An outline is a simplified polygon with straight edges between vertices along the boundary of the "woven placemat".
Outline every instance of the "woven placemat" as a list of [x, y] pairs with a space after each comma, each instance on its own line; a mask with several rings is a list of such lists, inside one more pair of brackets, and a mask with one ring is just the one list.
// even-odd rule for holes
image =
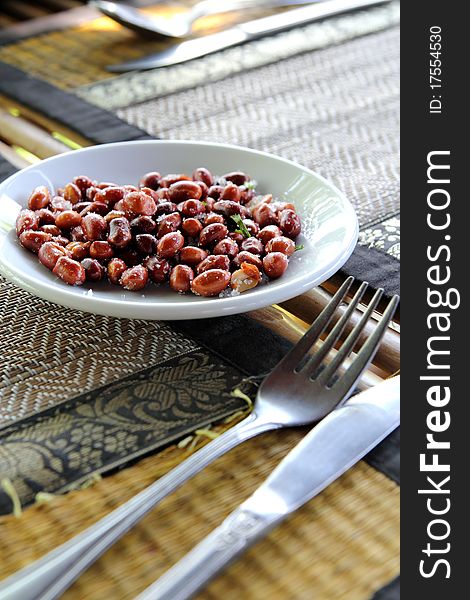
[[[390, 479], [361, 462], [258, 544], [209, 586], [199, 597], [207, 600], [218, 598], [229, 600], [271, 598], [277, 600], [366, 600], [398, 574], [398, 553], [399, 489]], [[239, 447], [208, 468], [165, 501], [98, 561], [63, 597], [69, 600], [89, 600], [131, 599], [177, 560], [224, 518], [239, 503], [249, 495], [302, 435], [299, 430], [266, 434]], [[31, 508], [19, 518], [5, 517], [0, 520], [0, 538], [2, 542], [1, 578], [13, 572], [67, 539], [143, 488], [170, 467], [176, 456], [184, 456], [184, 451], [171, 448], [156, 457], [150, 457], [88, 488]]]

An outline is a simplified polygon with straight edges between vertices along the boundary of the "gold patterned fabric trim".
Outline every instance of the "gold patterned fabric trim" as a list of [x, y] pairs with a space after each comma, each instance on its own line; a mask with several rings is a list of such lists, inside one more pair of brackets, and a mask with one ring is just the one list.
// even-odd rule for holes
[[[257, 600], [268, 598], [275, 600], [369, 600], [373, 593], [397, 575], [399, 568], [399, 487], [362, 461], [335, 482], [244, 555], [198, 596], [198, 600]], [[80, 578], [64, 596], [64, 600], [110, 600], [131, 600], [222, 521], [239, 503], [246, 499], [303, 435], [304, 431], [292, 430], [269, 433], [247, 442], [221, 458], [169, 497], [87, 571]], [[19, 517], [0, 517], [0, 578], [7, 576], [80, 531], [141, 490], [186, 456], [186, 452], [176, 448], [169, 448], [99, 482], [90, 488], [53, 498], [45, 504], [33, 506]]]
[[375, 248], [384, 252], [400, 260], [400, 217], [397, 215], [375, 225], [366, 228], [360, 231], [358, 243], [369, 248]]
[[[22, 505], [32, 502], [38, 492], [58, 492], [66, 490], [89, 478], [92, 473], [102, 473], [116, 467], [245, 407], [246, 401], [230, 396], [230, 391], [241, 385], [242, 374], [225, 362], [200, 349], [169, 360], [104, 387], [82, 395], [3, 430], [0, 435], [0, 480], [7, 479], [12, 483]], [[11, 512], [11, 498], [0, 491], [0, 512]]]

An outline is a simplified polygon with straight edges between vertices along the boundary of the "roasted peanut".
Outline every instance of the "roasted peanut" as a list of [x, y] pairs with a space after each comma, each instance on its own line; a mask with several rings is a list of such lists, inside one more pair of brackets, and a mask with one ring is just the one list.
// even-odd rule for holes
[[209, 225], [213, 223], [220, 223], [225, 224], [225, 220], [223, 216], [214, 212], [209, 212], [204, 218], [204, 225]]
[[263, 244], [266, 245], [268, 241], [276, 237], [282, 236], [282, 231], [278, 226], [274, 225], [268, 225], [261, 229], [257, 235], [258, 239], [260, 239]]
[[119, 252], [119, 256], [126, 264], [129, 267], [135, 266], [141, 262], [141, 257], [135, 249], [127, 247]]
[[241, 249], [249, 252], [253, 254], [261, 255], [264, 251], [264, 247], [262, 243], [259, 239], [254, 237], [249, 237], [251, 238], [244, 239], [241, 244]]
[[[104, 216], [108, 213], [109, 209], [107, 205], [102, 202], [94, 201], [88, 204], [79, 212], [82, 217], [90, 213], [96, 213]], [[83, 203], [78, 203], [81, 204]], [[79, 205], [74, 205], [77, 206]]]
[[85, 280], [85, 269], [80, 263], [66, 256], [61, 256], [57, 261], [53, 269], [53, 273], [69, 285], [82, 285]]
[[170, 201], [174, 202], [178, 202], [185, 201], [189, 199], [194, 199], [199, 200], [202, 194], [202, 189], [197, 182], [191, 181], [177, 181], [169, 186], [168, 195]]
[[42, 231], [25, 230], [20, 236], [19, 239], [22, 246], [31, 251], [37, 253], [42, 245], [46, 242], [50, 242], [53, 236], [49, 233]]
[[244, 205], [248, 204], [255, 196], [255, 191], [252, 189], [247, 189], [243, 186], [239, 189], [241, 189], [241, 194], [240, 203]]
[[131, 242], [132, 238], [131, 230], [129, 221], [124, 217], [117, 217], [119, 218], [112, 219], [109, 224], [109, 229], [108, 242], [113, 246], [117, 248], [124, 248]]
[[89, 208], [92, 204], [92, 202], [83, 201], [73, 205], [73, 209], [76, 213], [77, 212], [83, 216], [89, 212]]
[[164, 201], [157, 205], [155, 215], [160, 216], [160, 215], [173, 213], [177, 211], [177, 206], [174, 202]]
[[231, 277], [230, 272], [222, 269], [212, 269], [210, 270], [204, 271], [195, 277], [191, 284], [191, 289], [195, 294], [206, 297], [214, 296], [218, 295], [229, 285]]
[[194, 273], [191, 267], [187, 265], [179, 264], [171, 270], [170, 281], [170, 287], [177, 292], [181, 293], [185, 293], [189, 291], [191, 287], [191, 283], [194, 278]]
[[82, 193], [80, 189], [76, 184], [72, 183], [68, 183], [64, 189], [63, 196], [65, 200], [71, 202], [72, 205], [76, 204], [81, 201], [82, 197]]
[[209, 187], [213, 185], [214, 178], [211, 172], [207, 168], [203, 167], [199, 167], [194, 170], [192, 174], [193, 181], [200, 181], [204, 183]]
[[[95, 187], [102, 190], [106, 188], [113, 187], [120, 187], [116, 184], [112, 182], [98, 182], [100, 183], [95, 183]], [[130, 186], [134, 189], [132, 190], [135, 190], [138, 189], [133, 186]]]
[[264, 267], [261, 258], [257, 255], [247, 251], [242, 251], [234, 258], [234, 264], [237, 266], [241, 265], [244, 262], [255, 265], [260, 271]]
[[97, 191], [93, 199], [93, 202], [99, 202], [104, 204], [110, 207], [112, 207], [119, 201], [123, 199], [125, 192], [123, 188], [117, 187], [109, 187]]
[[223, 179], [224, 179], [229, 182], [231, 182], [238, 186], [244, 185], [246, 182], [250, 180], [249, 176], [243, 172], [239, 171], [234, 171], [223, 175]]
[[73, 210], [64, 210], [56, 215], [55, 222], [56, 226], [64, 230], [69, 230], [81, 224], [82, 218], [79, 213], [78, 213]]
[[52, 241], [46, 242], [40, 246], [38, 253], [39, 262], [52, 271], [56, 263], [59, 258], [65, 256], [69, 256], [69, 253], [66, 248]]
[[139, 187], [144, 188], [142, 187], [147, 187], [156, 191], [159, 187], [159, 182], [161, 178], [161, 173], [154, 171], [156, 172], [150, 172], [145, 174], [142, 178], [139, 183]]
[[[105, 215], [103, 215], [105, 220], [108, 224], [113, 220], [117, 218], [120, 218], [125, 217], [125, 212], [116, 210], [112, 210]], [[154, 226], [153, 220], [149, 217], [151, 221]]]
[[82, 199], [86, 199], [86, 194], [87, 190], [93, 186], [93, 182], [92, 181], [89, 177], [83, 175], [81, 176], [74, 177], [73, 182], [80, 190], [81, 191]]
[[40, 226], [39, 231], [42, 231], [50, 234], [53, 236], [60, 236], [62, 232], [61, 231], [56, 225], [51, 224], [48, 224]]
[[87, 188], [85, 196], [85, 200], [90, 201], [90, 202], [93, 201], [94, 197], [98, 191], [99, 187], [98, 189], [95, 185], [90, 186], [92, 187]]
[[107, 272], [108, 278], [111, 283], [115, 285], [119, 284], [122, 275], [127, 269], [127, 265], [122, 259], [118, 258], [112, 258], [109, 262], [107, 266]]
[[295, 207], [292, 203], [281, 201], [283, 202], [273, 202], [271, 203], [271, 207], [278, 213], [279, 213], [286, 209], [290, 209], [295, 211]]
[[201, 201], [203, 201], [207, 198], [208, 194], [208, 187], [205, 183], [201, 181], [197, 181], [196, 183], [200, 186], [202, 192], [200, 198]]
[[270, 205], [265, 203], [261, 203], [254, 208], [252, 212], [254, 221], [258, 223], [261, 229], [269, 225], [278, 225], [278, 218], [275, 212]]
[[70, 238], [71, 236], [72, 241], [87, 241], [87, 239], [85, 235], [81, 225], [78, 226], [73, 228], [70, 232]]
[[38, 224], [40, 225], [44, 225], [55, 224], [55, 217], [53, 212], [46, 208], [44, 208], [37, 211], [36, 212], [36, 216], [38, 220]]
[[168, 279], [170, 271], [170, 264], [167, 260], [163, 258], [159, 258], [155, 255], [144, 258], [143, 265], [147, 268], [149, 275], [150, 279], [155, 283], [159, 284], [164, 283]]
[[184, 234], [185, 234], [189, 237], [194, 238], [198, 237], [203, 228], [201, 223], [198, 219], [194, 218], [187, 218], [183, 220], [183, 221], [181, 226]]
[[214, 244], [227, 237], [228, 231], [227, 227], [223, 224], [219, 223], [212, 223], [212, 224], [205, 226], [202, 230], [200, 234], [199, 242], [201, 246], [205, 247]]
[[234, 240], [237, 243], [240, 247], [245, 238], [243, 234], [239, 232], [235, 231], [234, 232], [230, 232], [229, 235], [230, 239]]
[[279, 219], [279, 225], [285, 236], [294, 239], [300, 234], [301, 230], [301, 223], [300, 218], [295, 211], [291, 209], [287, 209], [280, 212]]
[[103, 266], [95, 259], [90, 258], [86, 258], [81, 261], [82, 266], [85, 270], [85, 275], [87, 280], [92, 281], [97, 281], [101, 280], [104, 276], [105, 270]]
[[89, 251], [90, 257], [99, 260], [106, 260], [112, 258], [114, 254], [113, 250], [110, 244], [106, 241], [93, 241], [90, 246]]
[[259, 225], [249, 218], [245, 218], [244, 217], [243, 222], [245, 226], [249, 232], [251, 236], [256, 236], [260, 230]]
[[291, 256], [295, 251], [295, 244], [293, 240], [284, 236], [278, 236], [269, 240], [264, 250], [268, 253], [273, 252], [281, 252], [287, 255], [287, 256]]
[[194, 217], [197, 215], [203, 214], [206, 212], [206, 208], [204, 204], [200, 200], [194, 199], [190, 199], [183, 202], [179, 208], [178, 206], [180, 212], [186, 217]]
[[224, 187], [220, 185], [213, 185], [209, 187], [208, 192], [208, 197], [212, 198], [215, 200], [219, 199], [219, 198], [221, 194], [224, 189]]
[[235, 258], [239, 252], [239, 248], [236, 242], [230, 238], [224, 238], [215, 245], [213, 252], [216, 255], [227, 255], [231, 259]]
[[45, 208], [48, 206], [51, 200], [51, 194], [49, 190], [46, 186], [37, 186], [31, 195], [28, 200], [28, 208], [32, 210], [37, 210]]
[[151, 233], [156, 229], [156, 224], [154, 220], [149, 216], [145, 216], [141, 215], [133, 219], [130, 223], [131, 229], [133, 233]]
[[228, 217], [232, 215], [239, 214], [242, 212], [243, 208], [238, 202], [231, 200], [219, 200], [214, 203], [213, 208], [214, 212], [222, 214]]
[[65, 247], [68, 251], [71, 258], [75, 260], [80, 261], [86, 258], [88, 254], [91, 242], [71, 242]]
[[281, 277], [287, 268], [288, 264], [287, 256], [283, 253], [279, 252], [271, 252], [266, 255], [263, 259], [263, 267], [266, 274], [269, 278], [273, 279]]
[[200, 263], [197, 266], [197, 272], [198, 274], [208, 270], [215, 269], [220, 269], [228, 271], [230, 268], [230, 260], [228, 256], [220, 255], [210, 255]]
[[120, 282], [123, 288], [132, 291], [138, 291], [142, 289], [147, 285], [148, 279], [148, 272], [146, 268], [142, 265], [138, 265], [126, 270], [121, 277]]
[[198, 265], [202, 261], [207, 258], [208, 254], [206, 251], [201, 248], [192, 246], [186, 246], [181, 249], [180, 254], [180, 258], [181, 262], [191, 266]]
[[51, 241], [52, 241], [62, 246], [66, 247], [68, 244], [70, 240], [64, 236], [54, 236]]
[[162, 177], [159, 183], [161, 188], [168, 188], [173, 184], [180, 181], [191, 181], [191, 179], [188, 175], [184, 174], [169, 174], [163, 177]]
[[37, 216], [32, 210], [26, 209], [22, 209], [18, 215], [16, 221], [16, 232], [18, 236], [25, 231], [30, 230], [37, 230], [39, 225]]
[[81, 223], [81, 227], [85, 236], [87, 240], [92, 241], [99, 240], [104, 234], [107, 230], [108, 226], [104, 218], [96, 213], [90, 213], [82, 218]]
[[233, 201], [239, 203], [241, 198], [241, 190], [233, 183], [229, 182], [224, 188], [221, 193], [219, 197], [220, 200], [228, 200]]
[[164, 235], [158, 242], [157, 247], [158, 255], [163, 258], [170, 258], [176, 255], [181, 249], [184, 245], [184, 238], [182, 234], [178, 231]]
[[[231, 278], [230, 284], [233, 289], [240, 293], [244, 292], [257, 286], [261, 278], [261, 276], [256, 266], [250, 264], [249, 266], [253, 268], [257, 273], [250, 274], [247, 270], [242, 268], [237, 270], [232, 273]], [[243, 263], [244, 265], [249, 264], [247, 263]]]
[[136, 249], [140, 254], [149, 255], [154, 253], [157, 243], [155, 236], [148, 234], [138, 234], [135, 238], [135, 245]]
[[72, 204], [71, 202], [64, 199], [63, 197], [59, 196], [54, 196], [51, 201], [50, 203], [50, 207], [55, 213], [58, 212], [65, 210], [72, 210]]
[[175, 212], [165, 215], [158, 219], [158, 223], [157, 238], [161, 239], [160, 238], [167, 234], [178, 230], [181, 225], [181, 215], [177, 212]]
[[127, 194], [121, 201], [125, 211], [135, 215], [141, 215], [152, 216], [157, 211], [157, 206], [153, 198], [149, 195], [141, 191], [139, 192], [132, 192]]

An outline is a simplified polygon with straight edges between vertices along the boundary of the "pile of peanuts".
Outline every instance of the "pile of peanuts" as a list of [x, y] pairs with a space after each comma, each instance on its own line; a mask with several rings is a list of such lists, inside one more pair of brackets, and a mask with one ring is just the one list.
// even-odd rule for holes
[[53, 195], [46, 186], [37, 187], [29, 197], [28, 207], [19, 213], [16, 223], [16, 231], [22, 246], [38, 255], [39, 261], [67, 284], [82, 285], [86, 280], [93, 282], [107, 278], [112, 283], [132, 291], [142, 290], [150, 280], [158, 285], [167, 282], [174, 291], [181, 293], [191, 292], [201, 296], [217, 296], [229, 289], [236, 294], [255, 287], [262, 281], [264, 273], [270, 280], [282, 276], [288, 265], [288, 259], [296, 249], [295, 240], [301, 231], [300, 219], [291, 203], [274, 201], [271, 195], [257, 196], [251, 178], [243, 172], [230, 172], [216, 179], [207, 168], [201, 167], [194, 170], [191, 177], [184, 174], [161, 175], [157, 172], [146, 173], [137, 186], [93, 181], [85, 176], [78, 176]]

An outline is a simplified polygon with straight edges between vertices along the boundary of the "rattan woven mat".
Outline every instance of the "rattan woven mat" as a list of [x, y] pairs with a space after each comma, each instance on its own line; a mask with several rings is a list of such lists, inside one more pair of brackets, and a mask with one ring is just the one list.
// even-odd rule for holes
[[[399, 488], [389, 479], [362, 461], [253, 548], [216, 580], [199, 596], [206, 599], [253, 600], [366, 600], [398, 574], [398, 550]], [[130, 600], [193, 546], [254, 490], [302, 435], [298, 430], [267, 434], [236, 449], [208, 468], [166, 500], [108, 552], [64, 595], [64, 600]], [[20, 518], [6, 517], [0, 520], [1, 555], [0, 578], [13, 572], [67, 539], [143, 488], [184, 455], [182, 450], [169, 449], [162, 454], [145, 459], [133, 466], [100, 481], [90, 488], [55, 497], [49, 502], [31, 507]]]

